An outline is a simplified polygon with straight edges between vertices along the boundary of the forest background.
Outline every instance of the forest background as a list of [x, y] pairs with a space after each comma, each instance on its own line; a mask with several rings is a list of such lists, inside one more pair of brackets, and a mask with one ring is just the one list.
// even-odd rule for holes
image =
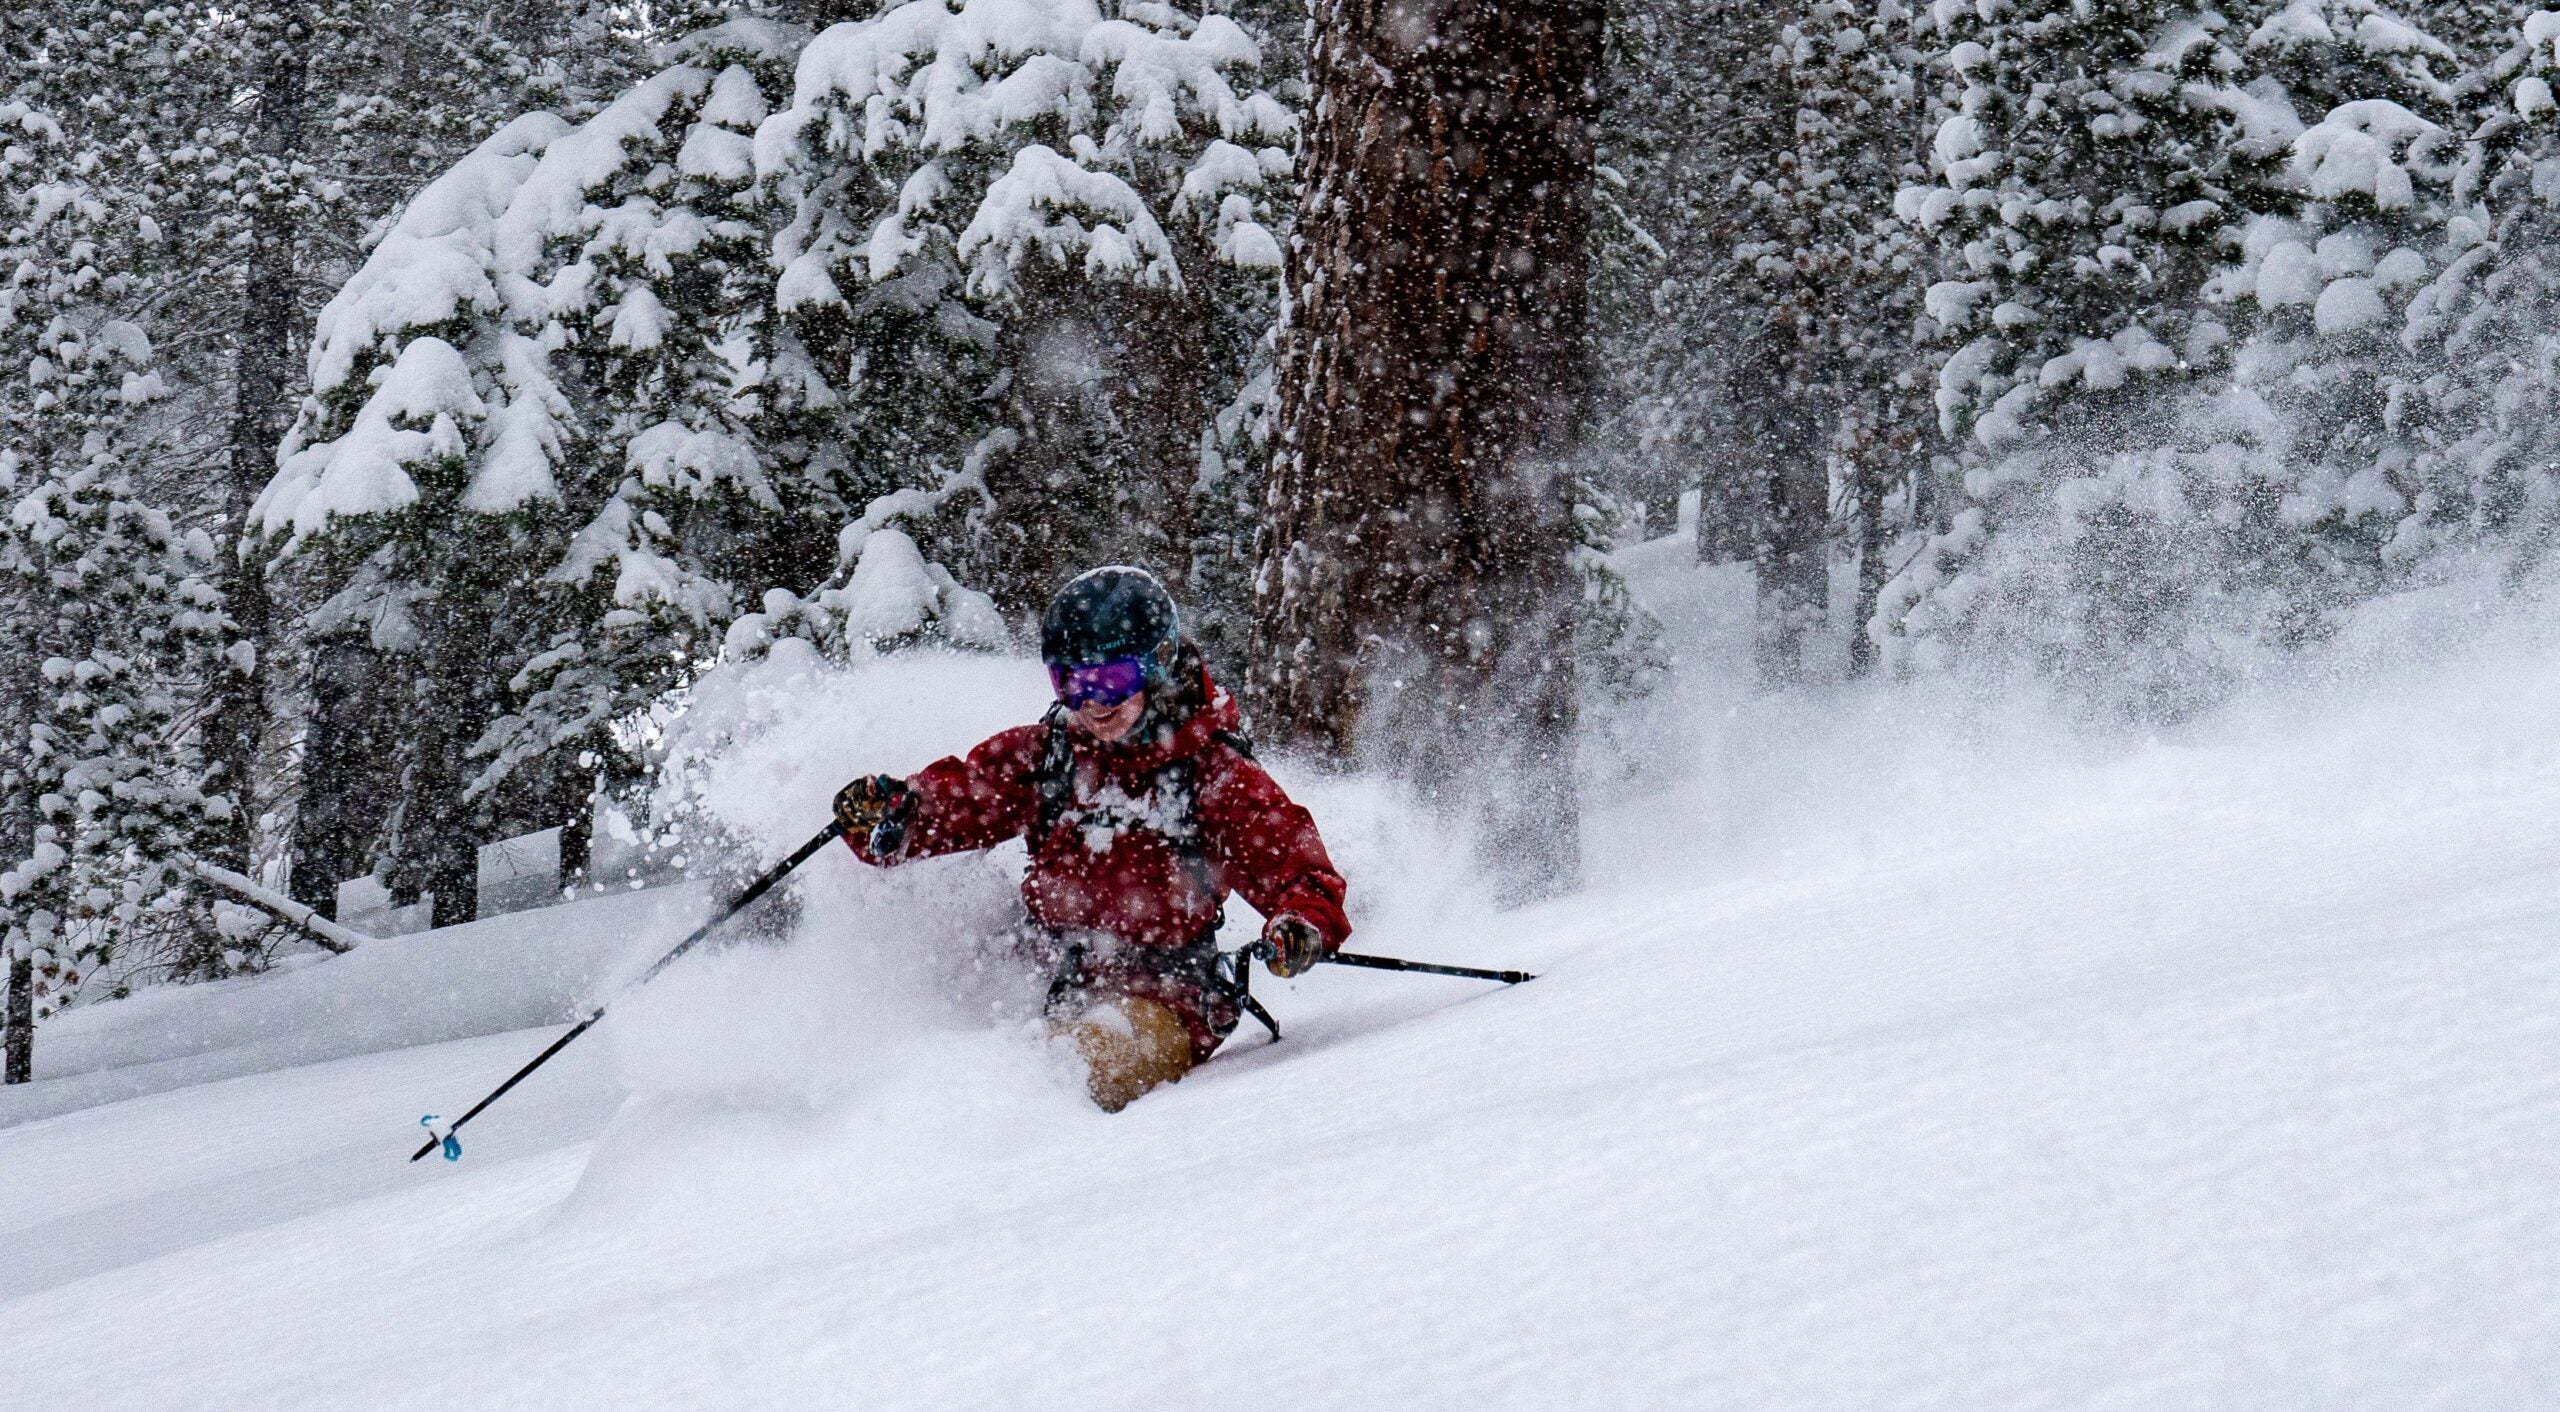
[[1145, 563], [1174, 584], [1193, 634], [1278, 748], [1398, 775], [1464, 813], [1517, 897], [1571, 887], [1582, 748], [1661, 675], [1661, 649], [1608, 553], [1689, 525], [1702, 560], [1754, 566], [1760, 680], [1783, 693], [1862, 673], [1972, 676], [2151, 729], [2193, 718], [2381, 593], [2448, 579], [2516, 589], [2547, 560], [2560, 497], [2550, 418], [2560, 16], [2479, 0], [2403, 12], [2348, 0], [2187, 7], [2122, 0], [1518, 3], [1238, 0], [1199, 8], [1073, 0], [636, 4], [310, 3], [146, 8], [36, 0], [0, 18], [0, 615], [12, 646], [0, 695], [0, 885], [12, 1078], [42, 1015], [144, 984], [254, 972], [300, 938], [215, 873], [326, 909], [350, 877], [464, 918], [480, 844], [558, 825], [576, 883], [600, 816], [664, 859], [719, 866], [686, 782], [719, 748], [718, 673], [783, 653], [839, 662], [913, 648], [1008, 651], [1059, 579], [1098, 561]]

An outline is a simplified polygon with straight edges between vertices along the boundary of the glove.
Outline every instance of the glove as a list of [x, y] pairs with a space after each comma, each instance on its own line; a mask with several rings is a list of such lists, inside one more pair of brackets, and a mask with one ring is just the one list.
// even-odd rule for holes
[[1321, 934], [1311, 923], [1293, 914], [1285, 913], [1271, 919], [1264, 929], [1263, 940], [1270, 949], [1265, 963], [1272, 974], [1282, 978], [1289, 978], [1305, 973], [1325, 958], [1326, 948]]
[[835, 816], [848, 836], [868, 842], [876, 830], [908, 793], [905, 781], [886, 775], [856, 777], [840, 791], [834, 801]]

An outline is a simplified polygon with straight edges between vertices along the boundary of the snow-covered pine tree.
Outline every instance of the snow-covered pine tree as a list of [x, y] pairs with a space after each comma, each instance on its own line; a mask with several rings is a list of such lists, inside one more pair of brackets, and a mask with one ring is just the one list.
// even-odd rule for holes
[[815, 584], [828, 574], [845, 507], [830, 480], [776, 472], [756, 425], [759, 370], [750, 357], [774, 305], [768, 234], [752, 189], [752, 133], [788, 93], [802, 33], [755, 19], [704, 30], [667, 48], [670, 66], [624, 93], [594, 119], [552, 143], [495, 227], [496, 283], [508, 309], [491, 378], [507, 400], [483, 449], [469, 509], [482, 514], [553, 501], [577, 521], [567, 547], [531, 590], [547, 630], [509, 684], [509, 707], [471, 748], [480, 765], [467, 792], [513, 800], [506, 813], [556, 815], [583, 829], [587, 788], [599, 774], [615, 794], [628, 794], [645, 772], [619, 745], [611, 727], [679, 685], [715, 653], [730, 620], [769, 586]]
[[1922, 53], [1912, 44], [1913, 13], [1897, 0], [1815, 0], [1780, 36], [1795, 99], [1792, 179], [1778, 184], [1795, 209], [1788, 285], [1810, 319], [1798, 335], [1817, 362], [1829, 428], [1832, 535], [1857, 557], [1857, 589], [1850, 606], [1850, 669], [1863, 672], [1874, 663], [1873, 643], [1864, 631], [1886, 577], [1892, 522], [1911, 513], [1938, 439], [1932, 400], [1932, 351], [1921, 342], [1923, 290], [1934, 262], [1922, 236], [1893, 212], [1900, 189], [1926, 174], [1926, 132], [1936, 111]]
[[2464, 76], [2466, 62], [2451, 42], [2433, 32], [2437, 6], [2414, 12], [2416, 20], [2370, 0], [2290, 0], [2249, 29], [2242, 48], [2252, 74], [2272, 81], [2259, 92], [2278, 97], [2307, 123], [2346, 103], [2373, 99], [2389, 100], [2431, 118], [2444, 117]]
[[526, 586], [559, 559], [568, 531], [554, 508], [507, 496], [492, 514], [471, 508], [479, 452], [541, 405], [538, 388], [522, 388], [523, 402], [501, 395], [494, 380], [513, 345], [496, 283], [495, 226], [507, 203], [566, 124], [547, 113], [512, 122], [417, 196], [317, 320], [307, 371], [312, 390], [278, 454], [278, 470], [253, 507], [250, 527], [320, 653], [293, 874], [297, 896], [325, 906], [338, 879], [385, 869], [404, 893], [434, 892], [439, 921], [467, 915], [475, 839], [462, 827], [468, 748], [499, 709], [497, 695], [526, 654]]
[[2236, 486], [2194, 487], [2190, 496], [2250, 533], [2229, 546], [2254, 582], [2231, 587], [2260, 597], [2265, 616], [2252, 637], [2291, 643], [2319, 634], [2328, 609], [2376, 591], [2395, 560], [2407, 562], [2433, 506], [2417, 466], [2434, 434], [2423, 385], [2443, 372], [2439, 357], [2405, 339], [2407, 305], [2469, 243], [2478, 219], [2458, 215], [2453, 186], [2463, 167], [2463, 138], [2473, 125], [2456, 96], [2458, 73], [2451, 47], [2364, 0], [2297, 0], [2253, 32], [2248, 48], [2288, 84], [2286, 97], [2313, 121], [2292, 141], [2287, 176], [2299, 203], [2290, 213], [2257, 216], [2242, 229], [2237, 264], [2208, 284], [2206, 295], [2228, 305], [2243, 337], [2232, 374], [2240, 396], [2261, 399], [2284, 433], [2263, 475]]
[[1726, 21], [1757, 41], [1757, 52], [1732, 81], [1763, 121], [1745, 137], [1723, 179], [1722, 243], [1710, 255], [1733, 321], [1719, 390], [1726, 404], [1726, 433], [1718, 460], [1731, 487], [1723, 498], [1739, 513], [1724, 527], [1753, 564], [1755, 584], [1755, 669], [1762, 683], [1780, 685], [1802, 675], [1807, 634], [1821, 622], [1826, 607], [1830, 540], [1830, 457], [1834, 367], [1825, 355], [1821, 276], [1833, 232], [1820, 229], [1827, 171], [1806, 160], [1804, 98], [1795, 72], [1800, 50], [1811, 50], [1788, 7], [1728, 6]]
[[[1926, 429], [1914, 391], [1917, 241], [1892, 215], [1896, 192], [1911, 179], [1926, 102], [1907, 11], [1891, 0], [1817, 0], [1777, 8], [1679, 0], [1630, 8], [1616, 16], [1596, 291], [1603, 375], [1617, 392], [1600, 425], [1606, 484], [1636, 487], [1662, 503], [1684, 480], [1704, 482], [1698, 535], [1704, 559], [1751, 558], [1761, 584], [1763, 675], [1787, 680], [1802, 667], [1806, 630], [1823, 617], [1834, 531], [1855, 516], [1882, 529], [1884, 496], [1909, 478]], [[1693, 82], [1701, 71], [1723, 76], [1709, 89]]]
[[2175, 711], [2197, 699], [2212, 671], [2187, 665], [2149, 682], [2102, 667], [2119, 648], [2157, 666], [2178, 654], [2141, 651], [2150, 634], [2210, 633], [2181, 619], [2173, 605], [2210, 588], [2179, 577], [2170, 547], [2183, 528], [2160, 522], [2161, 488], [2177, 479], [2149, 462], [2096, 464], [2116, 446], [2173, 458], [2210, 450], [2160, 414], [2164, 397], [2228, 366], [2233, 334], [2204, 296], [2235, 234], [2252, 215], [2288, 212], [2297, 200], [2284, 172], [2300, 122], [2274, 81], [2248, 71], [2248, 23], [2136, 0], [2025, 3], [1994, 12], [1939, 0], [1926, 16], [1932, 45], [1961, 80], [1954, 111], [1937, 124], [1930, 153], [1937, 181], [1902, 193], [1899, 214], [1934, 237], [1941, 276], [1926, 292], [1926, 316], [1947, 352], [1936, 389], [1942, 429], [1960, 442], [1966, 501], [1883, 594], [1870, 630], [1890, 660], [1941, 663], [1974, 631], [2023, 636], [2019, 649], [2057, 674], [2148, 715]]
[[[259, 526], [296, 571], [317, 631], [366, 639], [333, 646], [320, 684], [356, 695], [318, 699], [309, 758], [316, 816], [303, 853], [333, 879], [385, 865], [397, 889], [435, 892], [440, 920], [467, 906], [472, 846], [515, 828], [565, 824], [574, 856], [597, 775], [628, 786], [640, 770], [618, 747], [610, 726], [683, 681], [764, 583], [822, 578], [843, 508], [828, 483], [772, 477], [756, 434], [755, 332], [774, 302], [768, 240], [750, 195], [752, 130], [786, 91], [799, 33], [751, 18], [690, 36], [665, 52], [668, 63], [573, 129], [546, 115], [515, 123], [424, 191], [322, 317], [311, 368], [315, 391], [259, 504]], [[338, 794], [376, 768], [367, 755], [386, 739], [401, 743], [396, 809], [337, 820]], [[430, 703], [441, 720], [423, 730], [385, 730]], [[375, 425], [419, 434], [388, 453]]]
[[[399, 0], [306, 0], [249, 9], [189, 3], [134, 9], [83, 0], [50, 0], [8, 11], [10, 32], [31, 57], [12, 71], [39, 76], [59, 98], [54, 110], [99, 160], [98, 179], [129, 195], [152, 219], [153, 242], [129, 264], [129, 276], [152, 287], [135, 305], [148, 308], [169, 397], [154, 407], [162, 449], [138, 468], [144, 491], [189, 526], [233, 544], [251, 497], [273, 471], [273, 448], [301, 381], [299, 342], [321, 290], [337, 283], [361, 256], [366, 231], [432, 171], [536, 95], [574, 105], [583, 84], [611, 78], [629, 47], [610, 22], [619, 8], [597, 2], [531, 7], [475, 2], [422, 7]], [[241, 867], [253, 847], [267, 851], [294, 815], [289, 768], [299, 670], [276, 676], [272, 663], [298, 659], [299, 622], [264, 623], [263, 560], [223, 552], [218, 574], [234, 624], [220, 667], [207, 682], [206, 742], [226, 788], [256, 786], [258, 799], [208, 851]]]
[[1725, 261], [1732, 297], [1761, 329], [1728, 387], [1737, 406], [1771, 407], [1741, 448], [1759, 486], [1760, 525], [1750, 541], [1759, 578], [1759, 666], [1764, 681], [1787, 681], [1803, 670], [1806, 631], [1825, 620], [1835, 528], [1858, 520], [1862, 586], [1880, 578], [1885, 497], [1911, 479], [1926, 435], [1913, 378], [1927, 362], [1912, 337], [1919, 310], [1913, 287], [1921, 260], [1914, 234], [1894, 216], [1897, 192], [1919, 172], [1913, 132], [1926, 109], [1908, 32], [1912, 15], [1896, 1], [1815, 0], [1798, 11], [1782, 12], [1765, 61], [1771, 102], [1784, 125], [1754, 163], [1736, 170], [1728, 188], [1741, 220]]
[[1934, 0], [1929, 13], [1935, 48], [1963, 80], [1955, 111], [1938, 124], [1931, 143], [1936, 183], [1906, 190], [1900, 213], [1936, 238], [1948, 275], [1928, 290], [1928, 312], [1952, 346], [1937, 393], [1945, 430], [1991, 452], [2141, 399], [2150, 380], [2215, 365], [2228, 331], [2196, 315], [2201, 287], [2218, 266], [2222, 234], [2257, 209], [2282, 208], [2269, 179], [2298, 125], [2275, 95], [2233, 87], [2244, 65], [2228, 20], [2190, 15], [2158, 0], [2035, 0], [1983, 13], [1956, 0]]
[[[617, 86], [633, 52], [614, 22], [618, 7], [584, 0], [553, 6], [511, 6], [483, 1], [422, 7], [399, 0], [296, 0], [246, 9], [187, 2], [132, 12], [105, 5], [53, 6], [67, 16], [52, 47], [62, 54], [128, 51], [121, 77], [83, 108], [83, 123], [113, 145], [122, 183], [148, 194], [164, 233], [153, 277], [176, 423], [183, 429], [173, 510], [234, 544], [253, 497], [273, 472], [273, 451], [302, 388], [301, 342], [319, 298], [361, 260], [367, 232], [426, 179], [507, 118], [541, 102], [579, 109], [598, 82]], [[221, 579], [235, 634], [208, 689], [208, 744], [227, 781], [258, 796], [217, 853], [239, 868], [272, 853], [293, 815], [290, 744], [299, 710], [299, 623], [271, 618], [261, 556], [223, 553]]]
[[2178, 715], [2212, 699], [2265, 650], [2321, 636], [2337, 608], [2426, 570], [2441, 548], [2492, 533], [2532, 479], [2476, 481], [2455, 467], [2499, 436], [2474, 437], [2472, 418], [2492, 404], [2470, 379], [2508, 356], [2451, 342], [2462, 316], [2441, 317], [2496, 257], [2478, 195], [2486, 168], [2482, 99], [2494, 85], [2466, 73], [2458, 46], [2367, 0], [2292, 0], [2225, 27], [2212, 71], [2180, 87], [2182, 101], [2237, 122], [2230, 207], [2222, 267], [2198, 288], [2182, 372], [2207, 374], [2193, 396], [2140, 400], [2148, 419], [2100, 418], [2088, 443], [2023, 437], [1975, 473], [1977, 504], [1895, 590], [1905, 647], [1947, 631], [1981, 649], [2021, 651], [2088, 697], [2147, 716]]
[[1593, 478], [1599, 489], [1643, 504], [1650, 529], [1661, 532], [1684, 491], [1704, 486], [1701, 538], [1723, 546], [1723, 478], [1709, 473], [1726, 426], [1718, 383], [1729, 354], [1723, 340], [1735, 322], [1721, 305], [1716, 252], [1724, 242], [1722, 176], [1732, 170], [1735, 146], [1766, 130], [1766, 117], [1745, 100], [1761, 95], [1724, 82], [1698, 83], [1695, 75], [1748, 72], [1745, 38], [1725, 22], [1717, 0], [1645, 0], [1610, 7], [1593, 201], [1592, 328], [1594, 377]]
[[2411, 405], [2401, 420], [2421, 424], [2423, 441], [2406, 473], [2408, 506], [2384, 551], [2395, 570], [2427, 566], [2468, 550], [2497, 556], [2512, 577], [2548, 562], [2560, 533], [2560, 319], [2560, 72], [2560, 13], [2537, 12], [2509, 30], [2506, 44], [2470, 74], [2462, 93], [2480, 118], [2451, 191], [2428, 282], [2408, 300], [2398, 339], [2415, 366], [2432, 372], [2399, 388]]
[[0, 377], [0, 491], [10, 506], [0, 530], [0, 616], [17, 648], [0, 703], [10, 756], [0, 768], [0, 917], [9, 949], [7, 1078], [28, 1078], [33, 1021], [91, 986], [119, 987], [146, 974], [213, 975], [250, 958], [226, 954], [193, 892], [185, 861], [210, 842], [231, 814], [228, 799], [202, 792], [201, 757], [183, 704], [204, 678], [208, 648], [224, 625], [217, 595], [205, 581], [213, 546], [203, 533], [186, 534], [139, 490], [152, 456], [166, 453], [167, 423], [146, 410], [166, 395], [140, 315], [154, 290], [132, 270], [151, 240], [148, 208], [102, 179], [115, 165], [28, 99], [46, 84], [28, 79], [0, 107]]
[[1296, 122], [1287, 103], [1261, 85], [1262, 41], [1231, 16], [1148, 4], [915, 0], [818, 36], [801, 60], [795, 103], [760, 132], [758, 164], [788, 211], [779, 241], [781, 322], [767, 351], [777, 455], [828, 464], [856, 504], [912, 490], [910, 523], [966, 576], [1018, 611], [1037, 605], [1070, 570], [1114, 558], [1147, 563], [1177, 582], [1189, 580], [1204, 446], [1252, 383], [1257, 350], [1277, 304], [1280, 212]]

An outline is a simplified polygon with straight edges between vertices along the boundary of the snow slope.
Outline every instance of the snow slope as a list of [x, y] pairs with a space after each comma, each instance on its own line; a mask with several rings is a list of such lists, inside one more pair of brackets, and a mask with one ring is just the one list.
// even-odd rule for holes
[[[1213, 1066], [1114, 1118], [1095, 1113], [961, 939], [1002, 904], [1001, 864], [966, 860], [884, 876], [821, 859], [791, 946], [735, 946], [678, 967], [480, 1125], [464, 1163], [404, 1164], [417, 1112], [469, 1100], [550, 1030], [335, 1057], [0, 1128], [3, 1403], [12, 1407], [955, 1407], [2516, 1408], [2548, 1406], [2560, 1285], [2560, 1143], [2560, 650], [2522, 633], [2338, 685], [2301, 687], [2177, 740], [2108, 741], [1954, 695], [1903, 689], [1757, 702], [1703, 672], [1681, 683], [1656, 731], [1678, 763], [1605, 783], [1592, 829], [1600, 875], [1584, 897], [1496, 917], [1467, 904], [1456, 849], [1374, 784], [1293, 776], [1337, 840], [1371, 950], [1542, 969], [1519, 989], [1333, 970], [1261, 988], [1289, 1038], [1240, 1037]], [[801, 683], [832, 703], [795, 734], [742, 743], [732, 807], [768, 810], [773, 838], [847, 769], [971, 737], [1039, 693], [1020, 665], [928, 660], [872, 682]], [[1743, 621], [1730, 578], [1656, 565], [1645, 586], [1699, 661]], [[682, 930], [666, 917], [589, 935], [592, 985]], [[319, 985], [362, 955], [255, 985]]]

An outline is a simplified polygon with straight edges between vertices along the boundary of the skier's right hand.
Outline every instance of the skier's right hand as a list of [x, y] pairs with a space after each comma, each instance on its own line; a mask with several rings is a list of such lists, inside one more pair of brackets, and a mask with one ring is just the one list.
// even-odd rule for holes
[[887, 775], [873, 775], [855, 778], [839, 792], [834, 801], [835, 816], [848, 835], [867, 843], [879, 826], [907, 793], [908, 787], [903, 780]]
[[1293, 914], [1284, 913], [1271, 919], [1263, 933], [1267, 969], [1274, 975], [1285, 979], [1302, 974], [1311, 969], [1325, 957], [1326, 949], [1322, 936], [1313, 924]]

